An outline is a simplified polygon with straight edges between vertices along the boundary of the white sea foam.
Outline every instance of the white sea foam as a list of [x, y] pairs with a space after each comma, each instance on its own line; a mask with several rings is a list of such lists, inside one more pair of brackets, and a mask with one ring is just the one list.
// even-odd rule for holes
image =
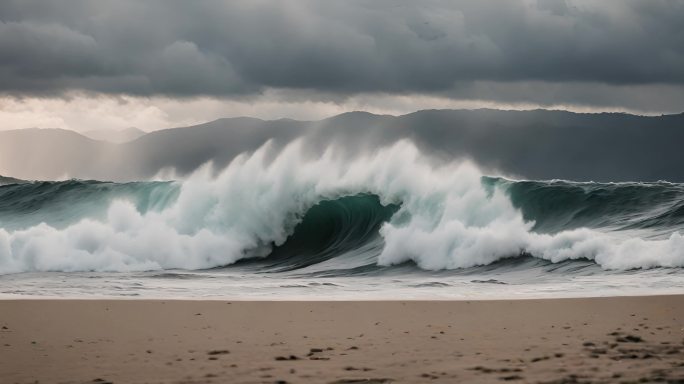
[[197, 269], [226, 265], [248, 256], [266, 256], [273, 244], [282, 244], [308, 209], [321, 200], [362, 193], [377, 194], [384, 204], [401, 202], [401, 208], [381, 230], [386, 245], [377, 259], [380, 265], [394, 265], [411, 259], [423, 269], [439, 270], [489, 264], [502, 258], [516, 256], [524, 252], [555, 262], [583, 258], [589, 259], [608, 269], [619, 269], [684, 266], [684, 239], [678, 232], [663, 240], [646, 240], [586, 229], [577, 229], [552, 235], [535, 233], [506, 195], [498, 189], [488, 190], [481, 185], [481, 172], [472, 164], [465, 162], [443, 166], [432, 166], [411, 142], [404, 141], [351, 161], [336, 157], [331, 149], [319, 159], [309, 160], [302, 154], [301, 143], [296, 142], [283, 149], [273, 160], [269, 160], [270, 145], [266, 145], [253, 154], [240, 156], [215, 177], [207, 166], [183, 181], [177, 201], [162, 211], [142, 214], [128, 201], [114, 201], [104, 221], [88, 219], [59, 230], [44, 224], [13, 232], [0, 229], [0, 273], [31, 271], [126, 271], [176, 268]]

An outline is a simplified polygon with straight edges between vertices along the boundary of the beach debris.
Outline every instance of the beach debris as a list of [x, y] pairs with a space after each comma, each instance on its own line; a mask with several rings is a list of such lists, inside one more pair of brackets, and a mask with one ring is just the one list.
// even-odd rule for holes
[[519, 368], [506, 368], [508, 367], [500, 368], [490, 368], [482, 366], [478, 366], [474, 367], [468, 369], [470, 370], [477, 371], [488, 374], [491, 373], [506, 373], [517, 372], [521, 372], [523, 371]]
[[643, 342], [643, 340], [640, 336], [632, 335], [626, 335], [624, 336], [618, 337], [617, 336], [616, 341], [621, 342], [627, 342], [636, 343]]
[[535, 362], [537, 362], [547, 360], [551, 358], [548, 356], [542, 356], [540, 357], [536, 357], [531, 359], [530, 361], [534, 363]]
[[208, 352], [207, 353], [207, 354], [212, 356], [217, 355], [223, 355], [228, 354], [231, 352], [228, 350], [212, 350]]
[[279, 356], [275, 357], [276, 362], [277, 361], [300, 360], [300, 358], [295, 355], [291, 355], [287, 356]]

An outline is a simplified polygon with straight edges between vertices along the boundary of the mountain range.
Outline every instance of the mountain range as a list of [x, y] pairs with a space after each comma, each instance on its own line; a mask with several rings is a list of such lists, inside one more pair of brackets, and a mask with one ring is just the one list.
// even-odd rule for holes
[[123, 143], [132, 141], [146, 134], [146, 132], [134, 127], [130, 127], [122, 130], [108, 129], [99, 129], [87, 131], [83, 133], [83, 135], [92, 139], [97, 140], [110, 142], [115, 143]]

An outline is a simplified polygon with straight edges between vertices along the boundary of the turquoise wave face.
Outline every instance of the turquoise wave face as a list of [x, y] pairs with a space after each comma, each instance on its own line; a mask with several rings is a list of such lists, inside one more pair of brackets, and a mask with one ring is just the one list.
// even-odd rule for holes
[[382, 241], [379, 231], [382, 225], [390, 220], [400, 207], [395, 204], [383, 205], [376, 195], [355, 195], [332, 200], [324, 200], [310, 208], [285, 242], [273, 248], [267, 258], [247, 260], [242, 262], [242, 266], [253, 266], [263, 271], [274, 272], [284, 272], [297, 270], [320, 264], [335, 258], [341, 259], [327, 264], [330, 266], [322, 271], [333, 276], [338, 272], [345, 274], [375, 269], [377, 257], [382, 249]]
[[512, 181], [501, 178], [483, 177], [483, 183], [489, 187], [498, 186], [504, 189], [514, 205], [521, 210], [526, 220], [535, 222], [534, 230], [542, 232], [555, 232], [582, 227], [595, 228], [604, 228], [610, 230], [640, 230], [651, 231], [651, 236], [667, 235], [673, 231], [684, 230], [684, 184], [664, 182], [646, 183], [580, 183], [568, 181]]
[[177, 199], [179, 191], [179, 184], [171, 182], [141, 182], [121, 183], [75, 180], [54, 182], [33, 182], [0, 186], [0, 227], [9, 230], [23, 229], [43, 223], [58, 228], [62, 228], [86, 218], [103, 220], [111, 203], [115, 200], [124, 200], [132, 202], [138, 211], [144, 214], [149, 211], [165, 209]]

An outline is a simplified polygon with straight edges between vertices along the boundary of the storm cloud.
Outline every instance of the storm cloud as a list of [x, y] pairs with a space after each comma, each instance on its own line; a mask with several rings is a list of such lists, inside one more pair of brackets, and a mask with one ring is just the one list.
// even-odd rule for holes
[[0, 2], [0, 94], [60, 97], [74, 91], [141, 96], [190, 97], [205, 96], [234, 99], [256, 98], [270, 88], [304, 92], [306, 99], [338, 99], [360, 94], [428, 94], [446, 98], [493, 100], [512, 102], [596, 104], [624, 106], [637, 110], [671, 110], [684, 103], [684, 2], [663, 0], [625, 1], [565, 1], [561, 0], [517, 1], [370, 1], [145, 1], [20, 1]]

